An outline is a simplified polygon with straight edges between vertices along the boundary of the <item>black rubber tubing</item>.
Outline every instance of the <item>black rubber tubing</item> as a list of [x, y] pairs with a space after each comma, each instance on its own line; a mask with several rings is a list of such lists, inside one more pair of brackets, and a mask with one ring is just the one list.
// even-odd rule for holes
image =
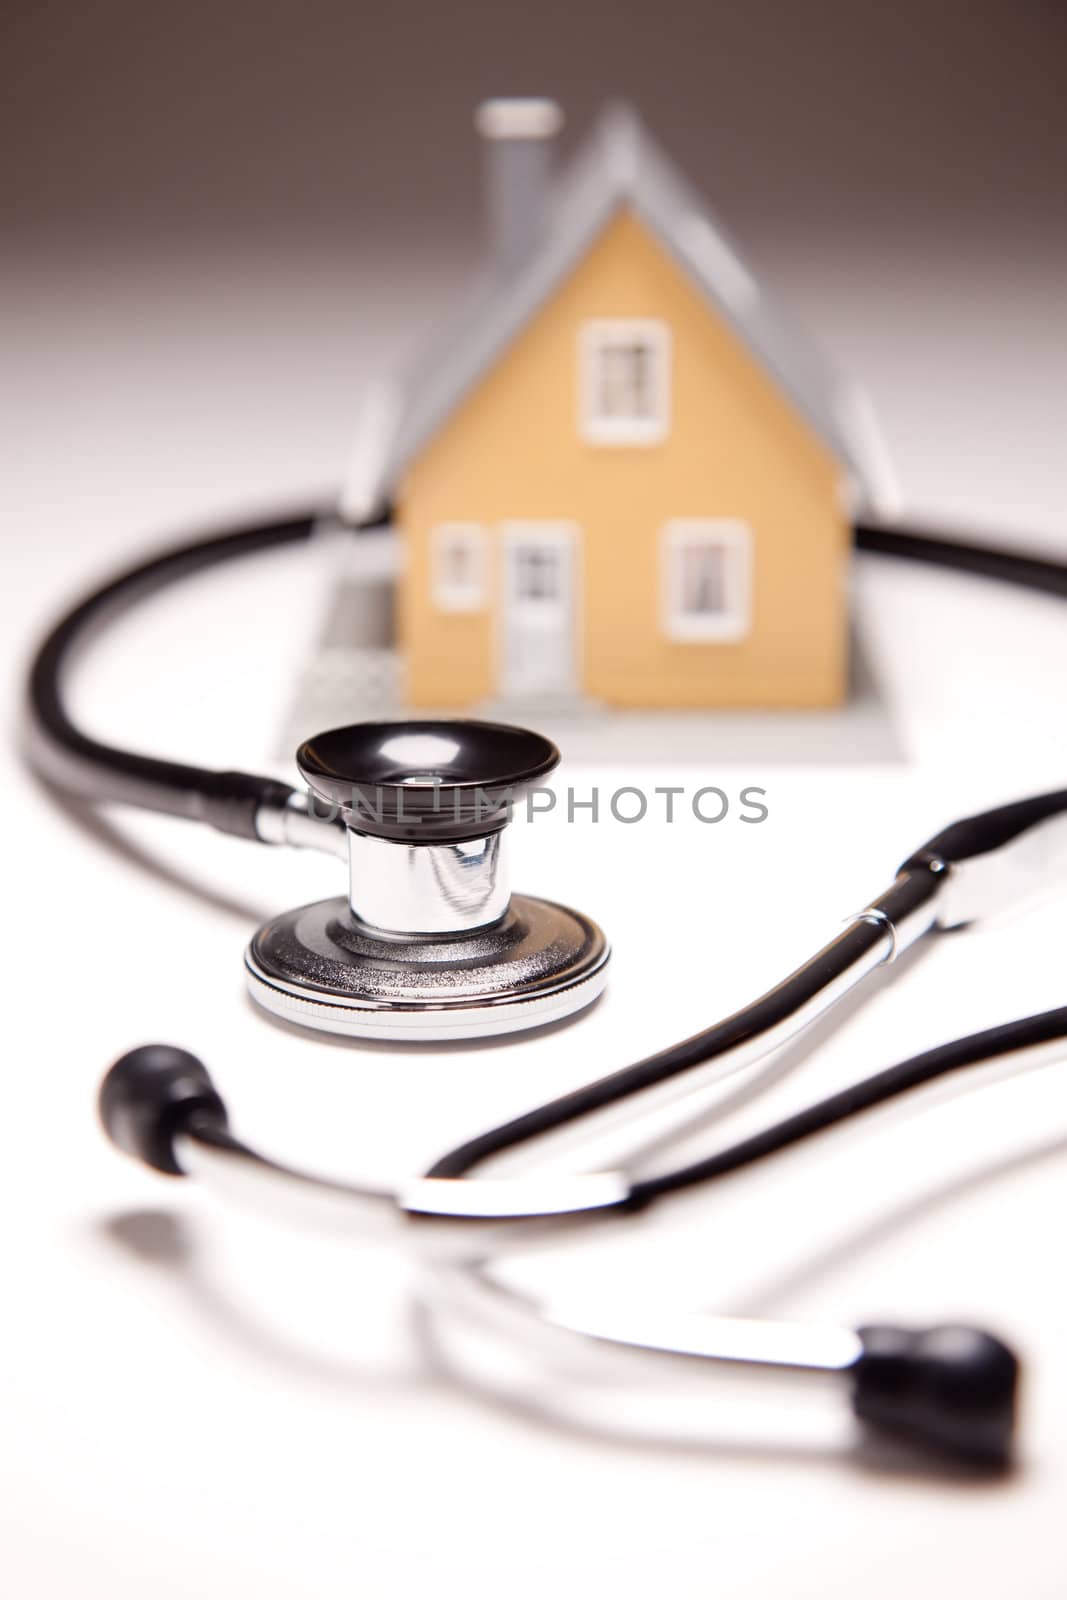
[[[255, 840], [255, 815], [263, 803], [281, 804], [294, 790], [269, 777], [190, 766], [107, 745], [81, 732], [66, 710], [62, 684], [73, 654], [90, 630], [157, 588], [235, 558], [310, 539], [320, 513], [314, 510], [183, 543], [125, 571], [84, 599], [58, 622], [37, 651], [29, 673], [30, 761], [40, 775], [78, 802], [116, 801], [208, 823], [224, 831]], [[724, 1152], [636, 1187], [633, 1203], [643, 1203], [666, 1190], [701, 1182], [807, 1136], [942, 1073], [979, 1060], [1024, 1046], [1047, 1027], [1063, 1031], [1064, 1011], [1052, 1011], [946, 1044], [851, 1087]], [[685, 1070], [736, 1039], [730, 1018], [706, 1031], [485, 1132], [438, 1159], [428, 1176], [460, 1178], [486, 1159]], [[1067, 598], [1067, 564], [1006, 549], [945, 538], [934, 532], [861, 524], [855, 528], [855, 547], [866, 552], [936, 565]], [[1063, 808], [1067, 790], [1003, 808], [1006, 813], [1039, 807], [1043, 815]], [[924, 866], [930, 853], [954, 832], [936, 836], [908, 865]], [[858, 942], [881, 936], [870, 924], [857, 924], [848, 936]], [[796, 976], [803, 988], [805, 968]]]
[[692, 1164], [634, 1184], [629, 1203], [638, 1208], [663, 1195], [706, 1183], [734, 1172], [951, 1073], [1067, 1037], [1067, 1006], [1013, 1021], [958, 1039], [949, 1041], [867, 1077], [738, 1142]]
[[[244, 837], [255, 838], [254, 813], [264, 801], [282, 802], [291, 788], [265, 776], [201, 768], [111, 746], [90, 737], [77, 727], [66, 708], [62, 682], [76, 649], [93, 629], [159, 587], [234, 559], [309, 539], [320, 513], [312, 509], [281, 519], [184, 542], [127, 570], [93, 592], [62, 617], [42, 643], [31, 665], [28, 684], [30, 761], [42, 777], [77, 800], [119, 802], [204, 822]], [[854, 529], [857, 549], [952, 568], [1067, 597], [1067, 564], [1019, 554], [1009, 550], [946, 539], [933, 533], [861, 524]]]
[[[742, 1038], [731, 1018], [640, 1062], [581, 1087], [477, 1135], [438, 1158], [427, 1176], [460, 1179], [488, 1159], [621, 1101], [644, 1088], [662, 1082], [734, 1044]], [[1010, 550], [949, 540], [931, 533], [861, 524], [855, 528], [855, 547], [872, 553], [936, 565], [1067, 598], [1067, 563], [1018, 554]], [[986, 816], [1024, 814], [1034, 821], [1067, 808], [1067, 790], [1022, 801]], [[967, 819], [931, 839], [905, 866], [922, 870], [939, 853], [936, 846], [974, 844], [970, 831], [956, 838], [975, 819]], [[784, 1140], [789, 1144], [841, 1119], [841, 1097], [808, 1109], [814, 1120], [804, 1134], [794, 1132]], [[1011, 1048], [1012, 1029], [1025, 1044], [1031, 1024], [1039, 1026], [1055, 1012], [1006, 1024], [1005, 1049]], [[900, 1065], [900, 1087], [889, 1090], [892, 1095], [909, 1087], [906, 1073], [926, 1056]], [[958, 1045], [965, 1053], [979, 1035], [938, 1048], [945, 1052]], [[880, 931], [862, 922], [849, 933], [860, 938], [862, 929], [880, 938]], [[641, 1186], [635, 1193], [635, 1203], [652, 1198], [655, 1191]], [[759, 1030], [776, 1019], [764, 1008], [758, 1015]], [[764, 1133], [772, 1142], [788, 1130], [783, 1124]], [[660, 1181], [667, 1187], [679, 1180], [679, 1174], [668, 1174]], [[987, 837], [980, 848], [994, 848], [998, 840]], [[753, 1012], [747, 1007], [737, 1016], [752, 1020]], [[686, 1182], [706, 1181], [706, 1176], [694, 1176]], [[949, 1058], [933, 1051], [935, 1062]], [[767, 1152], [754, 1149], [748, 1160]], [[713, 1164], [728, 1154], [710, 1158]], [[967, 1062], [984, 1058], [967, 1056]]]
[[270, 778], [241, 772], [212, 770], [171, 761], [101, 743], [79, 730], [67, 710], [62, 686], [74, 653], [92, 631], [156, 589], [219, 564], [310, 538], [317, 515], [310, 511], [281, 520], [185, 542], [124, 571], [81, 601], [56, 624], [37, 651], [28, 677], [28, 758], [40, 776], [75, 802], [114, 801], [207, 823], [225, 832], [255, 840], [255, 812], [266, 802], [283, 803], [293, 789]]

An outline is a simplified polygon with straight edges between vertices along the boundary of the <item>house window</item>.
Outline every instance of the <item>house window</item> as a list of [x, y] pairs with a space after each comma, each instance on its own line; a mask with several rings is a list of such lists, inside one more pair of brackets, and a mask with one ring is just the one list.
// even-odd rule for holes
[[751, 629], [751, 583], [752, 549], [751, 530], [745, 523], [730, 519], [674, 519], [661, 529], [661, 572], [664, 630], [668, 637], [679, 641], [734, 642], [746, 636]]
[[652, 445], [666, 438], [669, 428], [670, 398], [670, 333], [666, 323], [648, 319], [596, 319], [583, 324], [580, 339], [580, 426], [583, 437], [591, 443], [606, 445]]
[[485, 531], [481, 525], [474, 523], [447, 523], [434, 528], [432, 542], [432, 582], [433, 600], [437, 609], [448, 612], [469, 612], [481, 609], [486, 603], [486, 573], [487, 557]]
[[518, 600], [537, 601], [556, 601], [560, 594], [560, 570], [561, 550], [543, 546], [526, 546], [515, 550], [515, 590]]

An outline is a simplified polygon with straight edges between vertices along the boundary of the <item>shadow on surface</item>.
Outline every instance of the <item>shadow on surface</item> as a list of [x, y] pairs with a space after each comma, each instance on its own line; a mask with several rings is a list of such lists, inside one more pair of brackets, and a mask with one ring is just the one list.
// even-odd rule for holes
[[102, 811], [93, 806], [72, 804], [68, 796], [35, 775], [37, 788], [66, 821], [95, 844], [132, 865], [155, 881], [227, 916], [255, 926], [268, 919], [272, 912], [221, 891], [210, 884], [189, 875], [185, 868], [172, 867], [155, 853], [142, 847]]

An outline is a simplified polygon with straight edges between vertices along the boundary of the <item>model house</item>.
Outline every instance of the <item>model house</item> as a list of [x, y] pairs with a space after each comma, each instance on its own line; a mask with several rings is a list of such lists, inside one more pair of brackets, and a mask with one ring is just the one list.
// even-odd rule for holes
[[395, 551], [395, 639], [401, 700], [423, 708], [515, 708], [577, 697], [612, 707], [803, 707], [835, 704], [845, 691], [848, 642], [846, 581], [851, 507], [872, 492], [859, 417], [845, 390], [787, 325], [718, 222], [626, 108], [609, 109], [565, 175], [553, 182], [550, 156], [560, 114], [550, 101], [496, 101], [482, 106], [477, 121], [486, 145], [492, 261], [484, 288], [438, 348], [365, 418], [345, 499], [345, 513], [356, 524], [388, 505]]

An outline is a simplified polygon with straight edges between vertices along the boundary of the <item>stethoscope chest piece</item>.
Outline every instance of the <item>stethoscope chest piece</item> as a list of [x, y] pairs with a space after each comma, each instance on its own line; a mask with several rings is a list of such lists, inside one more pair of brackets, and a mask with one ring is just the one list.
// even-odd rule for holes
[[609, 947], [599, 927], [586, 916], [555, 903], [508, 892], [504, 832], [514, 800], [552, 771], [560, 758], [552, 742], [523, 729], [471, 720], [360, 724], [318, 735], [301, 746], [296, 761], [316, 805], [340, 816], [348, 841], [350, 894], [282, 914], [257, 931], [245, 958], [253, 998], [276, 1017], [312, 1028], [357, 1037], [414, 1040], [460, 1039], [495, 1035], [547, 1024], [569, 1016], [592, 1002], [605, 986]]

